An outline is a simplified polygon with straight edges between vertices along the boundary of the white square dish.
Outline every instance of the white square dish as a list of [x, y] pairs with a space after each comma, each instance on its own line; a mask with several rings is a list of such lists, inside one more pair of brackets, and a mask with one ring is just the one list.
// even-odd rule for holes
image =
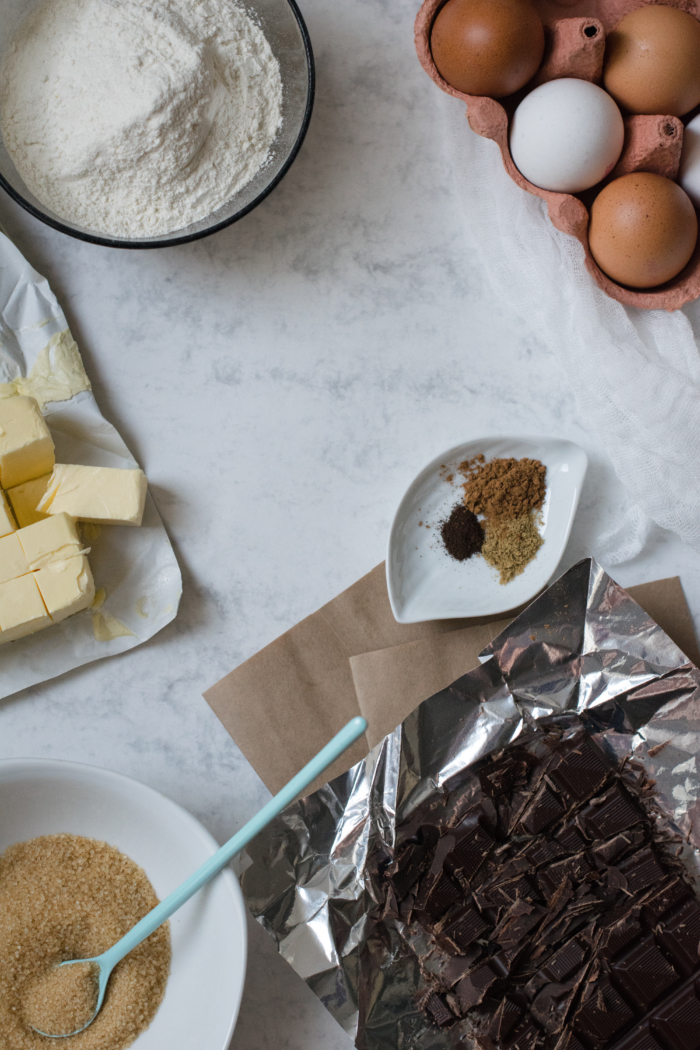
[[[393, 614], [398, 623], [414, 623], [428, 620], [488, 616], [507, 612], [532, 600], [554, 575], [569, 537], [587, 467], [587, 457], [583, 449], [570, 441], [536, 436], [495, 436], [476, 439], [453, 447], [431, 461], [418, 475], [409, 487], [398, 508], [391, 527], [386, 565], [388, 591]], [[544, 542], [536, 557], [508, 584], [500, 585], [497, 571], [478, 555], [460, 563], [445, 552], [438, 527], [461, 497], [460, 477], [456, 472], [459, 464], [482, 453], [487, 460], [512, 457], [539, 459], [546, 467], [546, 495], [543, 507], [541, 532]], [[446, 478], [455, 475], [451, 484]]]

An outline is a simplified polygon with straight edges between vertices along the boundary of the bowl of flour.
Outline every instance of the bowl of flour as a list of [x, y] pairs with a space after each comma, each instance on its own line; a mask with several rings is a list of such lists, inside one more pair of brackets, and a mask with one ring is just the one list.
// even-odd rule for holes
[[187, 242], [213, 233], [247, 214], [278, 184], [296, 157], [307, 129], [313, 104], [314, 68], [308, 32], [294, 0], [3, 0], [0, 9], [0, 185], [28, 211], [54, 228], [91, 242], [113, 247], [152, 248]]

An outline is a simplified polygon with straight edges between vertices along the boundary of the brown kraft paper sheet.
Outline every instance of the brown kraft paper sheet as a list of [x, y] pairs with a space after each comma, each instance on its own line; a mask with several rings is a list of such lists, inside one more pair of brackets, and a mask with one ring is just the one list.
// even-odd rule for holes
[[[311, 789], [349, 769], [427, 697], [440, 690], [477, 665], [479, 653], [520, 610], [489, 620], [452, 620], [403, 625], [393, 619], [386, 587], [385, 568], [383, 563], [235, 669], [203, 694], [232, 738], [271, 792], [279, 790], [349, 719], [361, 713], [368, 721], [368, 731]], [[695, 664], [700, 662], [692, 619], [678, 576], [628, 588], [628, 592]]]

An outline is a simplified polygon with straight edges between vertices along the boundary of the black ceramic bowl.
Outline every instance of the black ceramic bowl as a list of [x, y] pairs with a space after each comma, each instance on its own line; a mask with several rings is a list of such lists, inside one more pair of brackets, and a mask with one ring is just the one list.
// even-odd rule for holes
[[[18, 173], [0, 137], [0, 183], [10, 196], [31, 214], [53, 228], [84, 241], [109, 247], [146, 249], [178, 245], [205, 237], [234, 223], [255, 208], [279, 183], [291, 166], [302, 144], [310, 121], [314, 98], [315, 78], [312, 47], [304, 20], [294, 0], [242, 0], [242, 4], [262, 29], [280, 66], [283, 91], [282, 122], [266, 163], [246, 186], [207, 218], [168, 234], [132, 239], [108, 236], [74, 224], [58, 216], [36, 199]], [[23, 20], [41, 0], [0, 0], [0, 56]]]

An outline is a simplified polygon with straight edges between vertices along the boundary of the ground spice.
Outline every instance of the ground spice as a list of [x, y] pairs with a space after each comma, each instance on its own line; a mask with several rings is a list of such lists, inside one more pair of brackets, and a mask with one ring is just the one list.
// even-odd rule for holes
[[[146, 874], [134, 862], [109, 844], [73, 835], [51, 835], [16, 844], [0, 857], [0, 1050], [36, 1050], [49, 1044], [29, 1027], [28, 1020], [41, 981], [60, 961], [96, 957], [116, 942], [159, 902]], [[60, 1041], [61, 1050], [124, 1050], [149, 1026], [163, 998], [170, 965], [170, 932], [166, 923], [115, 967], [99, 1017], [83, 1032]], [[59, 1026], [65, 1018], [56, 1016]]]
[[462, 561], [481, 551], [484, 540], [484, 529], [474, 513], [468, 509], [463, 503], [458, 503], [452, 510], [448, 518], [441, 523], [441, 536], [445, 547], [448, 553], [457, 560]]
[[499, 583], [505, 584], [521, 573], [529, 562], [535, 557], [543, 542], [533, 519], [533, 511], [523, 515], [509, 519], [486, 520], [485, 527], [486, 537], [482, 549], [482, 553], [487, 562], [499, 570]]
[[465, 506], [475, 514], [482, 514], [489, 520], [520, 517], [529, 511], [541, 508], [545, 497], [545, 482], [546, 468], [540, 461], [526, 458], [520, 459], [510, 458], [496, 459], [486, 462], [484, 456], [480, 455], [460, 464], [459, 471], [467, 480], [463, 485]]

